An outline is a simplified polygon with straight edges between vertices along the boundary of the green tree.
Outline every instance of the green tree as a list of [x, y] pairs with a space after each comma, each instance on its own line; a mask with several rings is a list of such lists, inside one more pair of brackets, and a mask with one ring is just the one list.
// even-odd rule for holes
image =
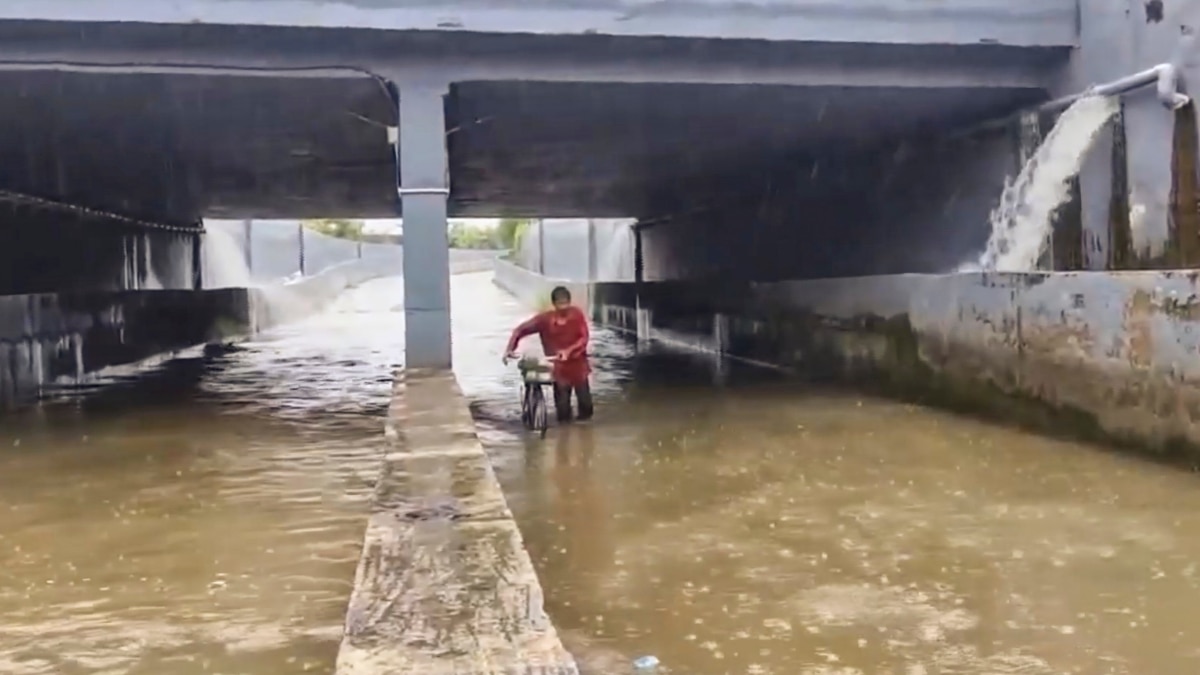
[[454, 248], [494, 250], [502, 247], [498, 238], [497, 229], [477, 226], [460, 221], [451, 221], [448, 236], [450, 246]]
[[331, 219], [316, 219], [303, 221], [305, 227], [312, 230], [332, 237], [356, 240], [362, 240], [364, 226], [363, 222], [355, 220]]
[[499, 248], [514, 250], [518, 248], [525, 233], [528, 229], [530, 225], [530, 220], [511, 218], [504, 218], [499, 223], [496, 229], [496, 237]]

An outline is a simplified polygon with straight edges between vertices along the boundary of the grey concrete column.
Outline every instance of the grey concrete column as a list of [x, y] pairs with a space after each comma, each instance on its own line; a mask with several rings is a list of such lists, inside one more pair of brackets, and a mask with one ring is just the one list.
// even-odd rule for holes
[[1133, 253], [1137, 269], [1154, 268], [1164, 266], [1171, 240], [1170, 211], [1174, 118], [1152, 95], [1127, 98], [1124, 113], [1128, 168], [1129, 214]]
[[252, 243], [252, 225], [253, 221], [250, 219], [243, 219], [244, 254], [246, 267], [248, 272], [253, 270]]
[[1107, 268], [1110, 257], [1110, 212], [1112, 205], [1114, 125], [1110, 122], [1098, 136], [1095, 143], [1085, 156], [1079, 176], [1080, 181], [1083, 261], [1083, 269], [1101, 271]]
[[644, 260], [643, 239], [642, 230], [635, 225], [633, 228], [634, 240], [634, 280], [640, 295], [640, 287], [644, 280]]
[[302, 222], [297, 225], [298, 229], [298, 258], [299, 272], [302, 277], [306, 275], [305, 249], [304, 226]]
[[450, 274], [447, 211], [448, 190], [447, 171], [448, 164], [445, 140], [444, 99], [446, 84], [401, 85], [399, 92], [399, 111], [398, 158], [404, 233], [403, 256], [406, 356], [406, 368], [451, 368]]
[[642, 294], [644, 279], [643, 244], [643, 237], [641, 229], [635, 226], [633, 230], [634, 234], [634, 253], [635, 321], [636, 333], [638, 340], [645, 340], [649, 338], [650, 330], [650, 315], [649, 310], [642, 307]]
[[537, 229], [538, 249], [538, 273], [544, 276], [545, 274], [545, 251], [544, 228], [544, 220], [539, 219], [536, 225]]
[[[1113, 249], [1108, 256], [1122, 268], [1160, 268], [1172, 263], [1172, 162], [1175, 116], [1164, 108], [1150, 89], [1125, 95], [1122, 115], [1123, 125], [1115, 129], [1124, 151], [1123, 167], [1099, 162], [1084, 166], [1080, 179], [1086, 229], [1093, 232], [1101, 229], [1095, 217], [1105, 212], [1104, 204], [1120, 204], [1124, 213], [1110, 214], [1110, 223], [1122, 229], [1127, 221], [1129, 240], [1123, 232], [1108, 232]], [[1071, 56], [1071, 87], [1077, 91], [1088, 85], [1109, 81], [1168, 61], [1180, 67], [1190, 94], [1196, 95], [1194, 75], [1200, 74], [1200, 56], [1189, 34], [1200, 22], [1200, 3], [1190, 0], [1167, 2], [1113, 2], [1109, 0], [1079, 0], [1080, 22], [1079, 49]], [[1114, 175], [1110, 185], [1105, 185], [1103, 173]], [[1121, 203], [1127, 195], [1127, 207]]]
[[203, 235], [202, 225], [198, 225], [196, 233], [191, 236], [191, 262], [192, 286], [193, 290], [202, 290], [204, 286], [203, 261]]
[[597, 282], [599, 277], [598, 270], [596, 228], [594, 220], [590, 218], [586, 220], [587, 224], [587, 273], [589, 282]]
[[[1135, 57], [1134, 33], [1138, 30], [1130, 15], [1132, 4], [1111, 2], [1107, 0], [1079, 0], [1080, 16], [1079, 48], [1072, 53], [1064, 79], [1053, 93], [1059, 95], [1082, 91], [1095, 84], [1110, 81], [1140, 70], [1138, 61]], [[1113, 249], [1113, 243], [1126, 234], [1113, 232], [1113, 205], [1125, 203], [1115, 195], [1116, 181], [1120, 180], [1120, 195], [1127, 194], [1124, 166], [1118, 170], [1115, 164], [1114, 146], [1125, 134], [1118, 118], [1101, 134], [1085, 158], [1079, 176], [1085, 269], [1104, 270], [1121, 254]], [[1127, 209], [1122, 208], [1121, 220], [1128, 217]]]
[[715, 313], [713, 320], [713, 350], [719, 354], [723, 354], [727, 351], [729, 339], [729, 319], [728, 315], [720, 313]]

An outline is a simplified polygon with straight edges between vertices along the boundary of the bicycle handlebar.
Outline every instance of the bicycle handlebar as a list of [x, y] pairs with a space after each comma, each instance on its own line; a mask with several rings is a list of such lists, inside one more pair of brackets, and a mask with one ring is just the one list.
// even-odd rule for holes
[[[549, 357], [542, 355], [529, 355], [513, 354], [505, 357], [507, 361], [508, 359], [516, 362], [518, 369], [551, 369], [558, 360], [554, 357]], [[585, 352], [582, 356], [587, 357], [591, 355]]]
[[555, 362], [555, 360], [549, 357], [539, 356], [533, 357], [527, 356], [523, 356], [516, 359], [515, 360], [518, 367], [530, 367], [528, 366], [551, 368]]

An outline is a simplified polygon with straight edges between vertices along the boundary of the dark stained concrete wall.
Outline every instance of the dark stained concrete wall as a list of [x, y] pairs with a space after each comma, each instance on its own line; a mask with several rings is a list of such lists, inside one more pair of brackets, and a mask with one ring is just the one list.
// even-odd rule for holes
[[[1189, 114], [1182, 120], [1166, 111], [1151, 91], [1144, 90], [1123, 98], [1123, 121], [1116, 134], [1105, 134], [1093, 150], [1080, 177], [1084, 232], [1088, 234], [1087, 269], [1121, 268], [1136, 269], [1197, 266], [1200, 256], [1190, 251], [1198, 239], [1194, 198], [1177, 189], [1179, 185], [1195, 185], [1197, 146], [1195, 133], [1182, 140], [1177, 133], [1181, 120], [1195, 128], [1196, 118]], [[1079, 48], [1074, 51], [1070, 67], [1064, 70], [1057, 94], [1076, 91], [1170, 61], [1179, 67], [1184, 91], [1192, 96], [1200, 95], [1200, 50], [1194, 34], [1200, 27], [1200, 0], [1140, 0], [1136, 2], [1114, 2], [1110, 0], [1080, 0]], [[1181, 183], [1176, 161], [1189, 157], [1188, 180]], [[1117, 189], [1119, 213], [1111, 213], [1114, 183]], [[1113, 166], [1114, 142], [1123, 158], [1118, 166]], [[1126, 232], [1114, 233], [1112, 228], [1123, 228]], [[1127, 250], [1112, 250], [1115, 245]]]
[[104, 291], [11, 295], [0, 297], [0, 408], [7, 408], [33, 400], [55, 386], [84, 382], [89, 374], [110, 367], [137, 363], [155, 356], [245, 333], [252, 325], [250, 299], [245, 289], [221, 289], [206, 291], [169, 290], [108, 292]]
[[744, 171], [736, 175], [713, 176], [676, 196], [668, 218], [645, 221], [642, 231], [646, 280], [721, 278], [729, 280], [772, 280], [912, 272], [944, 272], [974, 258], [982, 251], [989, 232], [988, 215], [998, 201], [1006, 177], [1017, 170], [1018, 144], [1014, 126], [954, 137], [915, 138], [862, 154], [797, 159], [772, 169]]
[[0, 295], [78, 291], [109, 291], [151, 289], [189, 289], [193, 287], [193, 235], [181, 232], [149, 229], [102, 218], [78, 215], [73, 212], [17, 206], [0, 201]]
[[294, 284], [263, 286], [254, 289], [228, 288], [197, 290], [98, 290], [0, 296], [0, 410], [34, 400], [54, 388], [86, 382], [96, 372], [114, 366], [136, 365], [157, 357], [206, 344], [233, 340], [319, 312], [347, 288], [394, 272], [385, 260], [353, 260], [334, 266]]

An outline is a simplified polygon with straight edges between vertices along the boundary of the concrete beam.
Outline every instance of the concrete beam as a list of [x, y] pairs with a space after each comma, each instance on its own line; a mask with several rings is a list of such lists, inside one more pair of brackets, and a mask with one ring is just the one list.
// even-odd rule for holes
[[736, 63], [678, 57], [649, 57], [631, 58], [616, 54], [605, 59], [508, 55], [479, 57], [342, 55], [307, 52], [258, 52], [214, 49], [158, 48], [136, 49], [0, 44], [0, 71], [51, 71], [113, 73], [152, 73], [211, 74], [225, 72], [236, 76], [300, 77], [315, 78], [376, 76], [397, 81], [434, 80], [449, 82], [480, 81], [524, 81], [666, 83], [854, 87], [1043, 89], [1049, 84], [1047, 68], [1034, 65], [1016, 64], [983, 66], [944, 59], [935, 62], [903, 63], [884, 55], [857, 63], [834, 59], [795, 59], [789, 63]]
[[831, 42], [869, 42], [893, 44], [997, 44], [1027, 46], [1070, 46], [1076, 40], [1076, 9], [1074, 0], [959, 0], [949, 3], [920, 0], [861, 0], [851, 3], [826, 0], [798, 0], [734, 2], [730, 0], [685, 0], [674, 2], [647, 0], [588, 0], [566, 3], [549, 0], [498, 0], [486, 3], [468, 0], [434, 3], [423, 0], [196, 0], [155, 4], [144, 0], [116, 0], [100, 3], [83, 0], [6, 0], [0, 7], [0, 19], [90, 22], [134, 22], [176, 24], [211, 24], [463, 32], [648, 36]]

